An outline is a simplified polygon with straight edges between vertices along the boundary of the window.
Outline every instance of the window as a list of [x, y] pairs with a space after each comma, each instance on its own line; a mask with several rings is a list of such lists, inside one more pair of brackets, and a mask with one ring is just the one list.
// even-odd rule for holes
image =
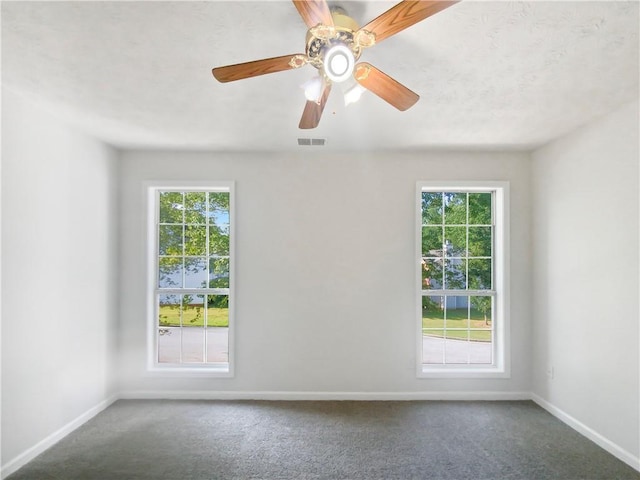
[[230, 373], [230, 353], [232, 328], [233, 234], [231, 184], [214, 188], [165, 188], [151, 187], [150, 192], [150, 223], [153, 257], [150, 263], [150, 299], [152, 312], [150, 326], [150, 365], [152, 369], [170, 370], [175, 369], [182, 371], [190, 369], [212, 372]]
[[418, 302], [418, 372], [420, 376], [508, 376], [506, 357], [508, 327], [507, 302], [507, 217], [506, 213], [508, 185], [504, 183], [440, 185], [418, 183], [418, 190]]

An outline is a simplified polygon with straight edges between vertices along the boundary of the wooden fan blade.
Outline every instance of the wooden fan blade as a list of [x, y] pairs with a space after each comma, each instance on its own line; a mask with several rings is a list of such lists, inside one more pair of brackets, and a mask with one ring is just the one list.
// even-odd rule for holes
[[212, 70], [213, 75], [219, 82], [228, 82], [286, 70], [296, 68], [302, 65], [291, 62], [298, 57], [305, 57], [305, 55], [299, 54], [288, 55], [226, 66], [214, 68]]
[[354, 75], [357, 82], [399, 110], [404, 111], [414, 105], [419, 99], [418, 95], [406, 87], [367, 62], [361, 62], [356, 65]]
[[395, 34], [455, 4], [460, 0], [447, 1], [433, 0], [404, 0], [382, 14], [360, 29], [375, 33], [375, 42], [378, 43], [386, 38]]
[[335, 25], [328, 5], [325, 0], [292, 0], [295, 6], [305, 23], [310, 28], [320, 24], [331, 26]]
[[320, 98], [319, 102], [311, 101], [307, 101], [299, 125], [299, 129], [311, 129], [317, 127], [318, 125], [327, 100], [331, 89], [331, 83], [325, 83], [323, 92]]

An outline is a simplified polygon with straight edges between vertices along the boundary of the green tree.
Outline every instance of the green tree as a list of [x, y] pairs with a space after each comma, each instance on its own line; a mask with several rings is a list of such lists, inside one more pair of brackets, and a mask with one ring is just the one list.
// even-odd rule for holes
[[229, 304], [229, 299], [228, 295], [208, 295], [207, 305], [210, 307], [221, 308], [228, 308]]
[[[195, 281], [204, 288], [229, 288], [229, 202], [230, 196], [228, 192], [213, 192], [187, 191], [183, 192], [165, 191], [159, 193], [159, 224], [158, 229], [159, 265], [159, 287], [164, 288], [182, 288], [183, 273], [192, 285]], [[172, 297], [161, 295], [161, 323], [166, 324], [180, 320], [180, 301], [174, 301]], [[193, 303], [193, 295], [184, 295], [181, 299], [182, 310], [189, 309], [189, 322], [193, 323], [201, 320], [204, 295], [198, 295], [200, 302]], [[207, 295], [206, 304], [210, 307], [228, 308], [228, 295]]]
[[465, 225], [467, 222], [467, 193], [461, 192], [443, 192], [444, 212], [444, 223], [450, 225]]
[[186, 273], [197, 273], [206, 270], [207, 257], [229, 257], [229, 192], [177, 192], [169, 191], [159, 193], [159, 224], [158, 228], [159, 266], [160, 283], [164, 287], [180, 287], [172, 277], [180, 277], [183, 267]]
[[491, 297], [485, 296], [472, 296], [471, 299], [472, 306], [483, 314], [484, 318], [485, 325], [489, 325], [489, 318], [488, 314], [491, 310]]
[[443, 194], [440, 192], [423, 192], [421, 197], [422, 213], [422, 225], [442, 225], [442, 216], [443, 212], [442, 208], [443, 204]]
[[423, 192], [421, 197], [422, 219], [423, 287], [460, 289], [473, 288], [490, 288], [491, 282], [492, 228], [491, 224], [492, 216], [492, 194], [481, 192]]

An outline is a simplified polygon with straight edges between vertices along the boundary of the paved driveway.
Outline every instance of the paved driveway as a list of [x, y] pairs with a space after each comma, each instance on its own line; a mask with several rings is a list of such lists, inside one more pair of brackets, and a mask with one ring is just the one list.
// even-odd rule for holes
[[159, 352], [159, 362], [180, 363], [180, 348], [182, 344], [182, 362], [204, 363], [205, 342], [206, 341], [207, 362], [228, 362], [228, 327], [210, 327], [206, 329], [199, 327], [164, 327], [160, 331], [164, 333], [159, 336], [158, 348]]
[[[207, 355], [206, 360], [210, 362], [228, 362], [228, 328], [220, 327], [211, 327], [206, 329], [198, 327], [186, 327], [182, 329], [175, 327], [161, 328], [162, 333], [159, 338], [159, 362], [175, 363], [180, 362], [180, 349], [182, 345], [182, 362], [187, 362], [201, 363], [205, 361], [204, 354], [206, 349]], [[487, 342], [473, 342], [427, 336], [423, 336], [423, 363], [442, 363], [445, 358], [447, 363], [476, 364], [491, 363], [491, 344]]]
[[439, 337], [423, 336], [423, 363], [442, 363], [445, 358], [447, 363], [474, 364], [490, 364], [492, 360], [491, 342], [466, 341], [462, 340], [444, 339]]

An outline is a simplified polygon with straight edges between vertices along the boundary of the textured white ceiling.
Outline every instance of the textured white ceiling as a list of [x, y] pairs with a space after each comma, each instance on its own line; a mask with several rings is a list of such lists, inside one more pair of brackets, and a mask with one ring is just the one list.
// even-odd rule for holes
[[[297, 128], [305, 101], [300, 85], [317, 73], [312, 66], [225, 84], [213, 80], [211, 67], [294, 53], [303, 53], [306, 27], [290, 1], [132, 2], [2, 2], [2, 83], [53, 108], [88, 132], [118, 147], [232, 150], [298, 150], [297, 137], [327, 137], [327, 150], [454, 148], [532, 148], [639, 97], [639, 1], [569, 2], [562, 1], [498, 2], [466, 0], [366, 50], [362, 57], [422, 96], [412, 109], [400, 113], [368, 91], [357, 104], [344, 108], [339, 88], [334, 88], [318, 129], [304, 131]], [[394, 1], [329, 2], [343, 6], [362, 25], [394, 5]]]

